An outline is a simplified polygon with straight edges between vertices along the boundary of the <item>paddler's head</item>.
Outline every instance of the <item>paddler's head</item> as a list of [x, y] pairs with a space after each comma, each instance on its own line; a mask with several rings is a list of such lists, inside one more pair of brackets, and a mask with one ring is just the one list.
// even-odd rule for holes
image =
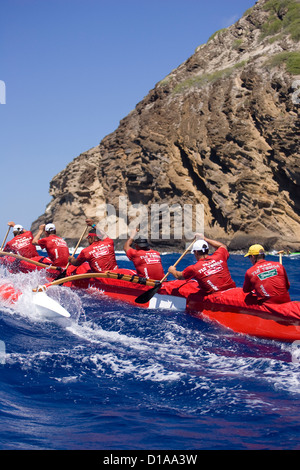
[[15, 224], [13, 228], [13, 234], [16, 236], [20, 234], [24, 233], [24, 229], [22, 225], [18, 224]]
[[95, 242], [100, 240], [100, 239], [97, 234], [96, 231], [90, 231], [87, 236], [87, 238], [89, 245], [90, 245]]
[[192, 248], [192, 249], [191, 253], [195, 255], [196, 259], [198, 260], [202, 258], [207, 256], [209, 251], [209, 247], [206, 241], [202, 239], [197, 239], [199, 240], [196, 240]]
[[54, 224], [52, 223], [50, 223], [45, 226], [45, 232], [48, 234], [46, 235], [56, 234], [56, 228]]
[[150, 246], [147, 239], [141, 238], [140, 237], [134, 240], [135, 248], [138, 250], [146, 250], [146, 251], [150, 249]]
[[263, 246], [259, 244], [254, 244], [249, 247], [248, 252], [244, 257], [249, 257], [250, 260], [253, 265], [259, 260], [265, 258], [265, 252]]

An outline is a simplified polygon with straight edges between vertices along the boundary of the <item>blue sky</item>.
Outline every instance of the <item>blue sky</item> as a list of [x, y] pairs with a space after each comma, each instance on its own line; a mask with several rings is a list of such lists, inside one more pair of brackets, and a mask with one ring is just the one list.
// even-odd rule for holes
[[35, 219], [42, 214], [50, 201], [49, 186], [51, 179], [79, 154], [99, 144], [102, 139], [117, 128], [119, 123], [156, 84], [193, 54], [197, 46], [206, 42], [215, 31], [228, 26], [238, 20], [246, 10], [255, 4], [254, 0], [38, 0], [0, 0], [0, 79], [5, 85], [6, 97], [5, 104], [0, 103], [0, 124], [1, 186], [0, 239], [4, 239], [7, 229], [7, 222], [11, 220], [28, 228]]

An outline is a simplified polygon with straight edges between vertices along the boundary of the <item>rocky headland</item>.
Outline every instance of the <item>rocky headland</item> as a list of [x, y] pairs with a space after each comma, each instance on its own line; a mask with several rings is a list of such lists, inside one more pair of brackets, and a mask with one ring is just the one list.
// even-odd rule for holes
[[[215, 33], [206, 43], [198, 47], [193, 55], [159, 82], [121, 123], [116, 130], [101, 141], [99, 145], [78, 156], [50, 181], [50, 194], [52, 198], [45, 211], [32, 225], [32, 230], [36, 231], [40, 223], [54, 222], [60, 235], [66, 238], [70, 246], [74, 245], [82, 233], [87, 217], [109, 222], [109, 215], [102, 213], [105, 207], [115, 208], [115, 214], [111, 214], [116, 224], [116, 247], [123, 247], [129, 221], [134, 225], [137, 204], [149, 211], [156, 204], [164, 204], [169, 207], [200, 206], [204, 208], [204, 231], [207, 236], [226, 242], [230, 250], [245, 250], [251, 243], [262, 243], [268, 249], [287, 249], [300, 252], [300, 148], [299, 144], [300, 112], [300, 2], [295, 0], [259, 0], [240, 20], [228, 28]], [[174, 227], [179, 220], [171, 216], [171, 232], [167, 239], [163, 232], [154, 245], [166, 250], [185, 247], [185, 239], [174, 239]], [[120, 209], [120, 200], [126, 203], [127, 213]]]

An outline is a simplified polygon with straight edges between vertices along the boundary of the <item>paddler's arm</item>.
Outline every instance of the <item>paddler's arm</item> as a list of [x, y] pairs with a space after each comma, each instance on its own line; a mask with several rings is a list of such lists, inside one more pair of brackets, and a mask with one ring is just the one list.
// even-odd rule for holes
[[72, 256], [69, 256], [68, 262], [72, 265], [75, 266], [80, 266], [82, 263], [82, 261], [78, 260], [79, 259]]
[[79, 266], [85, 262], [86, 261], [87, 261], [85, 253], [85, 249], [83, 249], [76, 258], [72, 255], [69, 256], [68, 261], [71, 265], [75, 266]]
[[196, 238], [203, 239], [205, 241], [214, 248], [216, 248], [223, 247], [227, 249], [226, 245], [221, 242], [211, 239], [210, 239], [206, 237], [201, 233], [196, 233], [195, 236]]
[[[101, 228], [97, 227], [97, 233], [99, 234], [99, 238], [101, 238], [103, 240], [108, 237], [107, 233], [103, 230]], [[91, 219], [86, 219], [86, 224], [92, 227], [92, 228], [96, 228], [96, 223]]]
[[125, 243], [123, 247], [124, 250], [126, 254], [127, 250], [128, 251], [131, 246], [135, 236], [138, 232], [140, 230], [136, 229], [133, 229], [131, 233], [129, 238]]
[[45, 224], [43, 224], [39, 226], [39, 229], [37, 233], [34, 237], [32, 241], [33, 246], [34, 245], [38, 245], [39, 244], [39, 240], [41, 237], [41, 236], [45, 229]]
[[180, 279], [181, 280], [185, 279], [182, 273], [182, 272], [176, 270], [175, 266], [171, 266], [168, 268], [168, 272], [170, 272], [176, 279]]
[[248, 274], [246, 272], [243, 285], [243, 292], [246, 293], [252, 292], [253, 288], [253, 287], [250, 281]]
[[[7, 223], [7, 225], [13, 228], [16, 224], [12, 221], [11, 221]], [[23, 230], [26, 231], [28, 231], [24, 228], [23, 226]]]
[[[3, 249], [4, 252], [11, 252], [12, 250], [8, 244], [8, 242], [7, 242]], [[7, 223], [8, 226], [13, 228], [15, 225], [16, 224], [12, 221], [11, 221]], [[4, 256], [2, 253], [1, 256]]]

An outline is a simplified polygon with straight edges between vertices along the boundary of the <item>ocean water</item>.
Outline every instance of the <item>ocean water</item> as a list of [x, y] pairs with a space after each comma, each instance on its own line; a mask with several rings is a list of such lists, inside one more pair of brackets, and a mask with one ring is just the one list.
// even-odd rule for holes
[[[90, 294], [75, 292], [59, 286], [52, 288], [52, 296], [58, 300], [71, 312], [72, 318], [65, 322], [51, 322], [39, 317], [25, 297], [17, 308], [0, 305], [0, 345], [2, 349], [0, 369], [0, 450], [80, 450], [127, 451], [174, 450], [189, 451], [212, 450], [294, 450], [300, 448], [300, 365], [293, 354], [295, 345], [238, 335], [216, 324], [191, 317], [188, 313], [163, 310], [147, 310]], [[284, 257], [283, 261], [291, 283], [291, 298], [300, 301], [299, 267], [300, 259]], [[249, 266], [249, 260], [240, 255], [231, 255], [229, 262], [230, 271], [238, 286], [242, 285], [245, 271]], [[29, 290], [42, 281], [40, 273], [12, 275], [1, 271], [1, 277], [5, 276]], [[164, 254], [163, 261], [165, 269], [177, 260], [179, 254]], [[133, 267], [123, 254], [118, 254], [119, 267]], [[181, 269], [195, 260], [189, 254], [177, 267]]]

